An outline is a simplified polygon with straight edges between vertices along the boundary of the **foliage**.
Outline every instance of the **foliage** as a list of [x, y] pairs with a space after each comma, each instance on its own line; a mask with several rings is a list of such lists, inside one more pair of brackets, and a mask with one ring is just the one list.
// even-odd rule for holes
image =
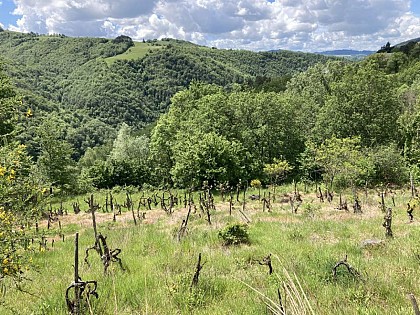
[[38, 134], [41, 150], [38, 162], [40, 170], [51, 184], [65, 190], [73, 190], [76, 184], [76, 164], [72, 158], [73, 149], [69, 143], [63, 140], [63, 129], [60, 128], [60, 121], [52, 116], [45, 120], [38, 130]]
[[253, 179], [252, 181], [251, 179], [250, 186], [253, 188], [260, 188], [262, 185], [261, 181], [258, 179]]
[[[263, 165], [281, 157], [293, 161], [303, 146], [293, 118], [293, 111], [282, 95], [274, 93], [256, 93], [237, 91], [228, 93], [217, 87], [203, 84], [193, 84], [188, 90], [178, 93], [173, 99], [172, 106], [168, 113], [160, 118], [151, 136], [151, 162], [157, 176], [167, 183], [176, 182], [180, 185], [190, 185], [196, 171], [201, 180], [208, 175], [210, 180], [217, 179], [212, 175], [203, 173], [198, 165], [207, 166], [211, 169], [210, 173], [218, 174], [219, 180], [237, 182], [240, 178], [247, 180], [263, 176]], [[212, 141], [220, 151], [210, 152]], [[202, 160], [206, 154], [210, 157], [209, 161]], [[170, 174], [164, 171], [168, 169], [171, 169]]]
[[293, 166], [289, 165], [288, 161], [275, 158], [274, 157], [273, 163], [265, 164], [265, 165], [263, 170], [265, 174], [271, 178], [271, 182], [274, 183], [278, 184], [279, 179], [280, 180], [284, 180], [286, 176], [286, 174], [292, 170]]
[[340, 138], [349, 137], [360, 137], [361, 144], [365, 146], [373, 146], [387, 143], [393, 139], [398, 138], [398, 129], [397, 120], [401, 112], [401, 106], [395, 94], [388, 92], [394, 89], [395, 82], [391, 77], [384, 75], [377, 64], [373, 60], [355, 65], [349, 65], [344, 68], [344, 72], [340, 80], [331, 84], [331, 93], [326, 97], [325, 105], [320, 112], [316, 122], [315, 131], [319, 139], [324, 139], [336, 136]]
[[23, 255], [24, 251], [28, 249], [30, 237], [26, 235], [24, 230], [27, 222], [40, 215], [40, 207], [42, 203], [43, 186], [35, 170], [31, 159], [27, 154], [25, 146], [16, 142], [13, 137], [15, 136], [15, 125], [18, 118], [18, 110], [20, 102], [8, 80], [0, 73], [0, 115], [2, 119], [0, 119], [0, 152], [0, 287], [3, 294], [12, 283], [18, 285], [23, 279], [23, 273], [30, 263]]
[[[127, 184], [189, 187], [198, 185], [202, 180], [238, 182], [264, 177], [264, 167], [277, 159], [285, 160], [295, 170], [293, 175], [317, 180], [321, 168], [311, 151], [332, 138], [360, 138], [360, 152], [378, 155], [373, 182], [386, 182], [391, 180], [378, 164], [385, 163], [384, 157], [379, 158], [380, 150], [392, 143], [396, 146], [394, 152], [402, 154], [411, 167], [419, 163], [419, 76], [420, 62], [416, 59], [417, 43], [388, 48], [392, 53], [373, 55], [360, 62], [349, 62], [315, 55], [283, 51], [254, 53], [247, 51], [215, 49], [173, 39], [151, 40], [135, 43], [128, 37], [120, 35], [117, 39], [71, 38], [60, 35], [49, 36], [5, 31], [0, 33], [0, 42], [7, 72], [18, 86], [17, 91], [3, 74], [0, 78], [0, 125], [3, 143], [13, 138], [26, 146], [26, 151], [38, 164], [47, 181], [68, 190], [77, 190], [80, 183], [95, 182], [101, 188]], [[337, 185], [356, 185], [355, 179], [337, 179]], [[358, 182], [365, 181], [372, 171], [360, 175]], [[139, 136], [147, 133], [157, 122], [149, 138]], [[75, 162], [84, 157], [77, 171]], [[391, 181], [402, 183], [396, 176]], [[23, 95], [21, 104], [17, 94]], [[392, 159], [397, 162], [397, 156], [393, 154]], [[211, 147], [213, 141], [218, 151]], [[79, 172], [84, 175], [77, 180]]]
[[2, 72], [0, 67], [0, 138], [0, 146], [7, 142], [11, 135], [11, 133], [14, 129], [17, 117], [17, 107], [16, 105], [19, 100], [16, 96], [16, 92], [10, 82], [9, 78]]
[[25, 145], [17, 143], [13, 138], [16, 134], [15, 126], [19, 118], [18, 113], [20, 102], [13, 87], [7, 78], [0, 71], [0, 105], [5, 112], [0, 112], [4, 120], [0, 120], [0, 205], [4, 211], [12, 211], [17, 214], [27, 217], [39, 214], [39, 210], [38, 205], [40, 201], [40, 194], [43, 187], [30, 157], [27, 153]]
[[242, 145], [236, 141], [230, 141], [224, 137], [212, 132], [212, 133], [193, 135], [185, 139], [180, 139], [174, 147], [174, 154], [173, 156], [174, 166], [171, 171], [174, 180], [174, 184], [179, 187], [200, 187], [201, 183], [205, 181], [212, 185], [218, 182], [226, 182], [235, 183], [244, 175], [244, 149]]
[[13, 211], [14, 214], [18, 214], [29, 219], [40, 214], [40, 205], [42, 201], [42, 193], [45, 187], [30, 158], [27, 154], [24, 145], [16, 145], [14, 143], [6, 146], [0, 147], [0, 206], [3, 206], [6, 211]]
[[307, 146], [308, 150], [314, 154], [314, 162], [322, 168], [322, 176], [326, 184], [331, 188], [332, 188], [335, 181], [341, 187], [351, 186], [353, 187], [365, 182], [374, 169], [371, 160], [361, 151], [360, 144], [360, 138], [345, 138], [341, 139], [333, 137], [316, 147], [313, 143], [308, 143]]
[[[0, 247], [0, 288], [3, 293], [6, 291], [9, 282], [11, 282], [18, 286], [24, 279], [23, 274], [31, 267], [31, 259], [23, 253], [28, 250], [30, 240], [25, 234], [24, 228], [19, 228], [19, 221], [12, 212], [6, 210], [0, 206], [0, 240], [1, 238]], [[1, 297], [0, 299], [0, 305], [1, 303]]]
[[376, 147], [370, 152], [370, 156], [374, 166], [373, 183], [378, 184], [385, 184], [402, 185], [408, 182], [409, 176], [409, 170], [406, 161], [400, 153], [398, 149], [396, 143], [393, 144], [380, 146]]
[[93, 38], [72, 38], [61, 35], [40, 35], [33, 33], [26, 34], [8, 31], [0, 32], [0, 42], [1, 54], [7, 62], [7, 73], [12, 77], [24, 96], [25, 105], [35, 113], [27, 129], [26, 127], [20, 136], [28, 146], [30, 154], [36, 156], [40, 152], [32, 140], [33, 130], [50, 112], [60, 112], [60, 116], [69, 123], [67, 126], [66, 139], [74, 148], [74, 158], [79, 159], [88, 148], [103, 144], [115, 136], [115, 130], [124, 122], [138, 130], [156, 120], [158, 116], [168, 108], [172, 96], [189, 86], [194, 80], [226, 86], [236, 83], [242, 83], [246, 79], [256, 76], [273, 78], [266, 82], [269, 87], [263, 90], [278, 90], [284, 79], [296, 72], [302, 71], [318, 62], [325, 62], [328, 58], [320, 55], [299, 53], [284, 51], [259, 53], [248, 51], [214, 49], [199, 46], [183, 41], [168, 39], [141, 42], [133, 42], [129, 37], [120, 36], [115, 39]]
[[121, 186], [128, 185], [142, 186], [148, 179], [150, 173], [148, 164], [149, 146], [149, 139], [145, 136], [133, 136], [131, 128], [124, 123], [119, 130], [116, 138], [111, 147], [107, 145], [88, 150], [79, 162], [79, 165], [82, 169], [82, 176], [85, 181], [92, 183], [93, 186], [99, 188], [110, 188], [117, 185]]
[[225, 246], [230, 245], [249, 244], [250, 242], [248, 231], [248, 227], [246, 224], [236, 223], [230, 223], [218, 232], [218, 237], [222, 239]]

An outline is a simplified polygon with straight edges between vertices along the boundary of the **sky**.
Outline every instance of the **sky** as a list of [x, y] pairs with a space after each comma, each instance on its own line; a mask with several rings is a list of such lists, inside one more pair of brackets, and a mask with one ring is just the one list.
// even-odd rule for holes
[[282, 49], [311, 52], [338, 49], [377, 50], [389, 41], [393, 45], [406, 40], [420, 37], [420, 0], [0, 0], [0, 26], [13, 31], [32, 32], [43, 34], [64, 34], [68, 36], [88, 36], [112, 38], [122, 35], [130, 36], [133, 40], [154, 39], [169, 37], [190, 41], [197, 44], [221, 48], [244, 49], [258, 51]]

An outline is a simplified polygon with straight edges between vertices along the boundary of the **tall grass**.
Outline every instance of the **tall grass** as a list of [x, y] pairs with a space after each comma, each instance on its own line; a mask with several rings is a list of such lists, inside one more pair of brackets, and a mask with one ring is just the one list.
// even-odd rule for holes
[[[108, 315], [115, 314], [267, 314], [267, 310], [275, 314], [283, 314], [276, 294], [279, 288], [283, 302], [283, 313], [291, 314], [412, 314], [412, 308], [406, 294], [411, 293], [418, 298], [420, 294], [419, 221], [409, 224], [405, 211], [405, 202], [409, 197], [399, 192], [393, 218], [394, 239], [385, 239], [382, 213], [378, 207], [378, 196], [371, 194], [363, 205], [363, 215], [337, 211], [334, 204], [320, 203], [313, 194], [303, 194], [303, 206], [293, 215], [288, 204], [274, 203], [273, 212], [262, 212], [262, 204], [258, 201], [247, 200], [245, 211], [252, 221], [249, 225], [250, 244], [235, 246], [224, 246], [217, 233], [229, 223], [243, 220], [243, 216], [236, 210], [229, 217], [229, 206], [217, 197], [216, 211], [212, 212], [212, 225], [209, 225], [199, 210], [191, 215], [188, 225], [188, 233], [178, 242], [176, 233], [187, 211], [180, 205], [170, 217], [156, 207], [146, 213], [146, 220], [134, 227], [130, 213], [124, 214], [112, 224], [112, 214], [98, 214], [98, 231], [106, 236], [110, 248], [122, 248], [120, 256], [127, 271], [122, 271], [117, 264], [111, 264], [108, 274], [104, 274], [100, 257], [92, 252], [89, 259], [91, 267], [83, 263], [84, 250], [95, 243], [88, 213], [62, 217], [63, 232], [66, 236], [64, 242], [57, 238], [53, 249], [50, 244], [55, 231], [48, 231], [48, 250], [40, 252], [36, 249], [32, 255], [36, 268], [25, 275], [32, 280], [26, 282], [24, 288], [29, 294], [10, 289], [2, 300], [5, 304], [0, 307], [0, 314], [52, 314], [67, 314], [64, 293], [73, 278], [73, 238], [75, 230], [80, 232], [80, 274], [83, 280], [97, 280], [99, 299], [91, 299], [87, 313]], [[362, 280], [353, 277], [344, 270], [338, 270], [336, 278], [332, 276], [332, 267], [346, 255], [351, 265], [363, 275]], [[204, 265], [196, 288], [190, 288], [198, 253], [202, 253]], [[266, 266], [261, 266], [258, 262], [270, 253], [279, 259], [273, 259], [274, 274], [268, 275]], [[361, 248], [362, 240], [372, 238], [383, 239], [382, 246]], [[304, 204], [310, 204], [317, 208], [309, 217], [305, 212]], [[46, 232], [46, 226], [43, 222], [40, 233]], [[64, 206], [71, 210], [71, 199]], [[141, 196], [133, 193], [133, 201]], [[105, 196], [94, 196], [103, 201]], [[58, 235], [57, 225], [52, 225]]]
[[[258, 294], [260, 296], [267, 307], [274, 315], [316, 315], [301, 284], [296, 274], [291, 275], [283, 265], [281, 268], [281, 274], [275, 272], [274, 275], [278, 280], [284, 293], [282, 296], [280, 287], [277, 291], [278, 295], [278, 301], [275, 301], [266, 294], [261, 291], [242, 281], [241, 282]], [[280, 263], [280, 259], [276, 256], [277, 261]]]

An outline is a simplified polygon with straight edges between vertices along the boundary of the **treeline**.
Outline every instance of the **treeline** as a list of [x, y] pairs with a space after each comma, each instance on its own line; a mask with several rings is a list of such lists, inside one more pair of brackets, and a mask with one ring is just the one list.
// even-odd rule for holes
[[[378, 54], [358, 63], [346, 63], [342, 61], [334, 61], [312, 67], [308, 71], [292, 76], [283, 92], [271, 92], [253, 88], [248, 85], [237, 85], [228, 90], [222, 87], [195, 82], [188, 89], [177, 93], [171, 100], [169, 112], [161, 116], [149, 139], [132, 135], [125, 126], [120, 132], [126, 135], [126, 148], [118, 144], [122, 138], [118, 136], [111, 150], [112, 154], [105, 154], [84, 169], [85, 177], [91, 179], [94, 186], [102, 188], [118, 184], [173, 186], [185, 188], [198, 187], [205, 181], [212, 184], [223, 183], [234, 184], [257, 179], [266, 184], [282, 181], [287, 177], [307, 181], [323, 181], [332, 189], [370, 185], [401, 185], [408, 181], [410, 170], [414, 177], [418, 176], [419, 153], [420, 81], [418, 59], [408, 58], [400, 65], [398, 73], [390, 68], [390, 60], [399, 57], [385, 54]], [[128, 174], [140, 174], [124, 182], [119, 181], [124, 168]], [[116, 152], [126, 158], [118, 160], [115, 156]]]

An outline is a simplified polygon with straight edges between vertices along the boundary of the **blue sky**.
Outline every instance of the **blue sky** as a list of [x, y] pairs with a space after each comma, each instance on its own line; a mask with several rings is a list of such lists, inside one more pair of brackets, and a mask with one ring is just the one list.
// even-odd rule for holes
[[0, 0], [1, 5], [0, 8], [0, 23], [1, 23], [5, 26], [9, 25], [10, 24], [15, 24], [19, 16], [15, 16], [11, 14], [15, 8], [15, 3], [14, 5], [13, 1], [7, 0]]
[[122, 34], [127, 35], [136, 40], [171, 37], [187, 40], [199, 44], [224, 48], [237, 48], [255, 50], [287, 49], [306, 51], [316, 51], [334, 49], [367, 49], [376, 50], [388, 41], [394, 44], [408, 39], [420, 37], [420, 0], [240, 0], [72, 0], [0, 0], [0, 26], [15, 31], [45, 33], [59, 33], [71, 36], [82, 36], [115, 37]]

